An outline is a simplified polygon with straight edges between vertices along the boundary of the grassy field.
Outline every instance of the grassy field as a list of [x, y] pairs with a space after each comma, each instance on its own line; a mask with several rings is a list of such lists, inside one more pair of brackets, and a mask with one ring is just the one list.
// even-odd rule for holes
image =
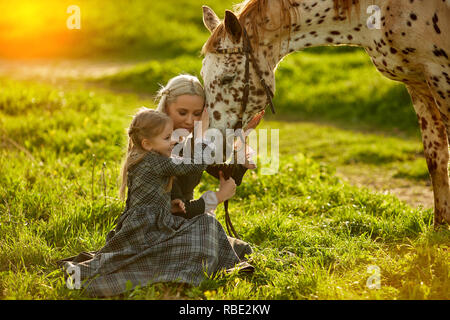
[[[338, 170], [379, 174], [387, 180], [401, 179], [412, 185], [425, 184], [429, 180], [418, 131], [417, 120], [404, 87], [379, 75], [361, 50], [352, 48], [326, 48], [289, 55], [281, 64], [277, 73], [276, 117], [268, 115], [259, 128], [280, 129], [280, 168], [276, 176], [261, 175], [261, 167], [247, 174], [230, 206], [233, 223], [241, 237], [252, 245], [255, 251], [251, 258], [256, 270], [253, 275], [223, 274], [196, 287], [173, 284], [154, 284], [128, 292], [119, 299], [447, 299], [450, 291], [450, 233], [449, 229], [433, 230], [433, 212], [429, 207], [411, 206], [393, 195], [351, 185], [337, 174]], [[63, 277], [54, 262], [61, 258], [100, 248], [125, 205], [117, 197], [119, 169], [126, 142], [125, 129], [136, 109], [143, 105], [154, 108], [152, 95], [161, 84], [182, 71], [198, 75], [201, 66], [200, 47], [208, 35], [201, 22], [201, 4], [208, 4], [220, 14], [226, 8], [231, 8], [232, 1], [167, 1], [127, 1], [79, 1], [84, 17], [82, 28], [70, 41], [79, 41], [76, 48], [65, 48], [64, 57], [83, 57], [98, 60], [136, 61], [136, 67], [103, 77], [53, 84], [0, 77], [0, 299], [84, 299], [82, 292], [66, 288]], [[368, 289], [369, 266], [380, 267], [381, 289]], [[218, 187], [216, 180], [206, 174], [195, 195]], [[217, 216], [224, 226], [223, 208], [219, 207]], [[47, 35], [57, 32], [49, 27], [40, 33]], [[183, 6], [183, 16], [179, 14], [178, 6]]]
[[[309, 141], [309, 147], [296, 142], [294, 150], [289, 139], [293, 131], [303, 130], [312, 134], [311, 124], [265, 121], [261, 128], [280, 128], [280, 171], [274, 176], [261, 175], [259, 169], [249, 174], [231, 204], [231, 213], [235, 224], [244, 239], [254, 245], [255, 253], [252, 258], [257, 270], [253, 276], [230, 275], [208, 280], [198, 288], [175, 285], [155, 285], [130, 292], [122, 298], [146, 298], [287, 299], [396, 298], [400, 299], [447, 298], [449, 287], [449, 231], [433, 232], [431, 210], [413, 209], [392, 196], [350, 186], [334, 175], [334, 167], [326, 164], [338, 159], [345, 163], [370, 162], [380, 165], [413, 160], [419, 144], [399, 139], [360, 135], [334, 128], [332, 134], [344, 143], [361, 140], [361, 144], [341, 149], [321, 148]], [[44, 85], [1, 79], [3, 93], [0, 104], [2, 128], [0, 227], [2, 251], [0, 255], [0, 292], [3, 298], [63, 299], [84, 297], [80, 292], [67, 289], [53, 261], [82, 251], [99, 249], [104, 242], [104, 237], [123, 208], [123, 203], [117, 199], [117, 181], [120, 161], [125, 143], [124, 129], [135, 109], [142, 104], [152, 106], [151, 102], [138, 100], [134, 97], [79, 89], [65, 90]], [[381, 271], [381, 290], [369, 290], [366, 285], [368, 265], [377, 265]], [[215, 179], [206, 175], [204, 180], [196, 194], [218, 187]], [[364, 145], [376, 150], [387, 144], [391, 147], [389, 152], [371, 157], [364, 149]], [[223, 210], [219, 207], [218, 218], [223, 223]], [[341, 157], [336, 153], [347, 149]]]

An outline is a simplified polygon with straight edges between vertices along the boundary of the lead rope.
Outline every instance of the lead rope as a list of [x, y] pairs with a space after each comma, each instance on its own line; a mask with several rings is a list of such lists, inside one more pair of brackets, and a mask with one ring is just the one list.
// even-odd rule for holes
[[[225, 200], [224, 203], [225, 218], [226, 226], [229, 236], [231, 236], [237, 239], [241, 239], [240, 238], [233, 226], [230, 216], [228, 208], [228, 204], [229, 204], [228, 200]], [[228, 165], [224, 171], [224, 177], [227, 181], [232, 175], [232, 171], [234, 167], [235, 166], [229, 165]], [[236, 153], [234, 150], [234, 154], [236, 158]]]
[[[225, 217], [226, 227], [229, 235], [237, 239], [241, 239], [240, 238], [233, 226], [230, 216], [228, 208], [228, 200], [226, 200], [225, 202], [224, 200], [224, 205]], [[234, 147], [234, 141], [233, 143], [233, 151], [234, 163], [235, 164], [226, 166], [226, 172], [224, 172], [225, 178], [227, 181], [233, 174], [233, 170], [235, 167], [237, 163], [237, 153]]]
[[224, 203], [225, 217], [227, 230], [229, 235], [237, 239], [240, 239], [239, 235], [237, 233], [234, 228], [232, 223], [230, 217], [228, 210], [228, 201], [227, 199]]

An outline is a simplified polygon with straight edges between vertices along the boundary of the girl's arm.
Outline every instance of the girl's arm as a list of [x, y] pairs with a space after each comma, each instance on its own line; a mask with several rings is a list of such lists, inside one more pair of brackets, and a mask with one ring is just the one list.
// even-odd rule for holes
[[[146, 162], [147, 167], [149, 171], [156, 174], [164, 176], [177, 176], [191, 174], [199, 174], [207, 168], [207, 164], [195, 164], [195, 158], [202, 159], [200, 154], [197, 154], [193, 159], [176, 157], [168, 157], [151, 152], [153, 153], [147, 157]], [[207, 144], [201, 143], [201, 148], [196, 149], [203, 153], [203, 150], [209, 146]]]

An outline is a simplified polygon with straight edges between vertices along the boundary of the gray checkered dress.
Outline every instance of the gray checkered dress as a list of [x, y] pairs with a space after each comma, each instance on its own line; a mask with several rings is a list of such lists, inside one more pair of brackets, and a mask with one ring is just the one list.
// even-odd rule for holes
[[82, 285], [88, 295], [105, 297], [120, 294], [130, 287], [143, 286], [149, 283], [162, 282], [179, 282], [197, 285], [207, 277], [221, 270], [247, 264], [239, 259], [232, 247], [222, 226], [213, 216], [202, 214], [190, 219], [172, 215], [170, 211], [170, 192], [164, 191], [170, 176], [176, 176], [201, 173], [207, 165], [199, 164], [175, 164], [172, 159], [150, 151], [142, 161], [128, 171], [128, 191], [127, 206], [116, 224], [116, 228], [107, 235], [105, 246], [98, 251], [90, 253], [82, 253], [78, 256], [59, 261], [63, 269], [73, 270], [79, 268]]

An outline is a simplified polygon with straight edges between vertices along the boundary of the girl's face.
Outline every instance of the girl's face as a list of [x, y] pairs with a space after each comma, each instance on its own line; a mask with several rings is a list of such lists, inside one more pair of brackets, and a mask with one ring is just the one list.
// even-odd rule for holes
[[173, 128], [174, 130], [182, 128], [187, 130], [191, 133], [194, 128], [194, 121], [200, 121], [205, 101], [203, 97], [196, 95], [181, 95], [176, 98], [177, 99], [166, 107], [166, 112], [173, 121]]
[[155, 151], [165, 156], [170, 157], [173, 148], [176, 142], [171, 140], [173, 129], [173, 124], [170, 120], [165, 126], [162, 132], [157, 136], [150, 139], [142, 139], [142, 147], [147, 151]]

